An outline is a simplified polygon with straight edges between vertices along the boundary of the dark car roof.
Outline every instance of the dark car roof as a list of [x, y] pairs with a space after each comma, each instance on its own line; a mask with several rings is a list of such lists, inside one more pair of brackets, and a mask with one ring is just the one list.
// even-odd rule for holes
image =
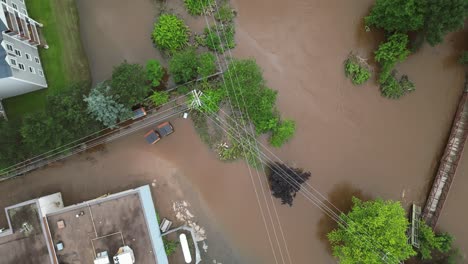
[[149, 144], [153, 144], [154, 143], [160, 139], [160, 136], [156, 131], [152, 130], [150, 131], [145, 135], [145, 139]]
[[159, 133], [162, 137], [166, 136], [170, 134], [174, 131], [172, 126], [169, 122], [165, 122], [157, 127]]

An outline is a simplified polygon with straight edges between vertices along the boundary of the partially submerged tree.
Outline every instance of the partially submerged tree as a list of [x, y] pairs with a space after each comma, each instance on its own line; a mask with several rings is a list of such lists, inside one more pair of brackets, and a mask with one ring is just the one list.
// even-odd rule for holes
[[88, 111], [97, 121], [102, 122], [104, 126], [109, 127], [114, 127], [118, 121], [124, 120], [131, 117], [132, 113], [131, 109], [124, 106], [124, 105], [117, 102], [117, 96], [111, 94], [111, 89], [107, 82], [99, 83], [91, 92], [84, 100], [87, 104]]
[[378, 49], [375, 53], [375, 60], [381, 64], [381, 70], [379, 78], [380, 84], [385, 83], [390, 76], [391, 72], [397, 63], [405, 60], [410, 53], [409, 49], [407, 47], [409, 40], [406, 34], [399, 33], [395, 33], [389, 37], [387, 41], [380, 44]]
[[293, 201], [297, 192], [300, 191], [301, 185], [310, 178], [311, 173], [299, 168], [294, 168], [282, 163], [277, 162], [269, 164], [270, 169], [268, 175], [268, 179], [270, 188], [274, 197], [281, 199], [282, 204], [287, 204], [292, 207]]
[[151, 83], [152, 86], [155, 87], [159, 86], [163, 77], [165, 73], [164, 69], [161, 65], [159, 61], [152, 59], [151, 59], [147, 61], [146, 68], [146, 72], [147, 78]]
[[423, 260], [432, 259], [432, 253], [435, 251], [443, 253], [448, 253], [452, 249], [452, 245], [453, 239], [450, 235], [446, 233], [439, 235], [435, 234], [433, 230], [421, 219], [419, 226], [419, 237], [420, 245], [419, 252]]
[[117, 96], [113, 98], [126, 107], [130, 108], [135, 105], [142, 102], [148, 95], [150, 91], [150, 88], [146, 81], [146, 73], [144, 69], [141, 65], [137, 64], [130, 64], [125, 61], [119, 65], [115, 67], [112, 73], [112, 79], [110, 83], [111, 88], [110, 93], [115, 96]]
[[376, 0], [376, 2], [372, 9], [370, 14], [365, 19], [366, 26], [374, 26], [378, 28], [381, 28], [389, 32], [402, 32], [415, 31], [421, 29], [424, 24], [424, 2], [420, 0]]
[[407, 240], [406, 232], [409, 225], [405, 211], [399, 202], [389, 201], [384, 201], [380, 199], [364, 202], [353, 196], [353, 206], [351, 210], [347, 215], [343, 214], [340, 217], [347, 222], [347, 225], [340, 224], [339, 227], [328, 234], [328, 238], [333, 248], [333, 255], [338, 258], [340, 263], [345, 264], [365, 263], [368, 264], [382, 264], [382, 258], [386, 258], [386, 263], [391, 264], [398, 264], [416, 254]]
[[198, 74], [199, 59], [194, 49], [188, 49], [174, 54], [173, 58], [169, 61], [169, 71], [173, 76], [175, 83], [184, 83], [192, 80], [196, 78]]
[[185, 25], [184, 21], [179, 18], [175, 15], [169, 14], [164, 14], [159, 17], [157, 22], [155, 23], [153, 32], [152, 33], [152, 37], [155, 44], [161, 49], [169, 51], [171, 53], [182, 49], [187, 46], [189, 39], [189, 28]]
[[468, 15], [468, 1], [464, 0], [425, 0], [426, 6], [426, 10], [424, 30], [424, 34], [427, 42], [432, 46], [434, 46], [442, 42], [445, 35], [450, 32], [463, 28], [465, 20]]

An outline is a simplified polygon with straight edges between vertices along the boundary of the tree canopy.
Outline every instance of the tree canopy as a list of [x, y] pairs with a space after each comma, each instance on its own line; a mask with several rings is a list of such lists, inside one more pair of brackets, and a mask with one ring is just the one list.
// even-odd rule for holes
[[376, 0], [376, 2], [372, 9], [370, 14], [365, 19], [366, 26], [374, 26], [378, 28], [381, 28], [389, 32], [404, 32], [420, 30], [424, 24], [424, 1], [418, 0]]
[[432, 47], [442, 42], [444, 37], [447, 33], [461, 29], [464, 25], [464, 22], [468, 14], [468, 1], [464, 0], [425, 0], [426, 4], [426, 12], [424, 30], [426, 40]]
[[169, 67], [169, 71], [173, 76], [175, 83], [184, 83], [194, 79], [198, 76], [199, 59], [194, 49], [188, 49], [174, 54], [173, 58], [170, 60]]
[[309, 179], [311, 174], [310, 172], [305, 172], [303, 169], [290, 167], [284, 164], [277, 162], [269, 164], [270, 169], [268, 175], [268, 179], [271, 191], [273, 196], [277, 198], [281, 199], [282, 204], [287, 204], [291, 207], [296, 194], [300, 189], [300, 185]]
[[159, 20], [155, 23], [152, 35], [153, 40], [158, 47], [164, 50], [168, 50], [171, 53], [182, 49], [187, 46], [189, 39], [189, 28], [185, 24], [183, 20], [179, 19], [176, 15], [168, 14], [164, 14], [159, 17]]
[[93, 88], [91, 92], [84, 100], [87, 104], [87, 109], [90, 114], [95, 117], [96, 120], [102, 123], [107, 127], [114, 127], [119, 120], [124, 120], [129, 118], [133, 115], [131, 109], [124, 106], [116, 101], [117, 96], [109, 94], [111, 89], [107, 82], [100, 83], [95, 87]]
[[150, 89], [149, 85], [146, 82], [146, 71], [141, 65], [137, 64], [130, 64], [126, 62], [126, 61], [113, 68], [111, 84], [110, 82], [111, 89], [110, 93], [115, 96], [118, 102], [129, 108], [141, 102], [149, 95]]
[[399, 33], [395, 33], [389, 37], [387, 41], [380, 44], [377, 51], [375, 51], [375, 60], [381, 64], [381, 70], [379, 78], [379, 81], [381, 84], [386, 82], [391, 72], [397, 63], [405, 60], [410, 53], [409, 49], [407, 48], [409, 40], [406, 34]]
[[399, 202], [380, 200], [363, 202], [357, 198], [353, 197], [353, 206], [351, 210], [347, 215], [342, 214], [341, 218], [347, 221], [347, 226], [341, 225], [327, 235], [333, 249], [333, 255], [338, 258], [341, 264], [355, 264], [359, 263], [374, 264], [381, 264], [384, 254], [387, 258], [387, 263], [392, 264], [397, 264], [417, 254], [408, 243], [406, 233], [409, 223], [406, 217], [406, 213]]
[[155, 87], [159, 86], [163, 77], [165, 73], [164, 69], [161, 65], [159, 61], [152, 59], [151, 59], [147, 61], [146, 68], [147, 79], [150, 81], [152, 86]]

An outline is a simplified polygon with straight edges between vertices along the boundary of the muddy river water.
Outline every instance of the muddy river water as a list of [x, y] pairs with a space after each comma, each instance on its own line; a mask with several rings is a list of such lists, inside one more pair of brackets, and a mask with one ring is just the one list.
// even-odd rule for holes
[[[359, 88], [354, 86], [343, 75], [343, 62], [350, 51], [358, 52], [362, 57], [369, 58], [383, 36], [378, 32], [364, 32], [362, 21], [374, 0], [349, 1], [341, 0], [235, 0], [234, 5], [238, 12], [236, 33], [238, 45], [234, 51], [235, 56], [243, 58], [255, 58], [262, 67], [269, 86], [279, 91], [279, 108], [283, 117], [297, 120], [297, 135], [280, 150], [273, 150], [279, 157], [290, 164], [309, 170], [313, 174], [308, 182], [341, 209], [347, 210], [352, 195], [400, 200], [407, 209], [412, 202], [422, 203], [442, 152], [463, 85], [463, 69], [456, 64], [456, 55], [467, 45], [466, 32], [460, 32], [449, 35], [443, 44], [436, 47], [424, 46], [404, 63], [398, 66], [399, 71], [408, 75], [416, 86], [416, 91], [400, 100], [382, 99], [374, 79]], [[222, 228], [221, 234], [227, 238], [249, 263], [282, 263], [337, 263], [330, 255], [324, 236], [334, 224], [315, 206], [301, 196], [297, 196], [293, 207], [283, 206], [262, 196], [263, 191], [268, 192], [263, 174], [252, 173], [252, 179], [247, 168], [242, 162], [223, 164], [201, 143], [188, 120], [179, 120], [174, 123], [178, 134], [154, 148], [134, 147], [139, 138], [124, 139], [104, 155], [116, 155], [111, 169], [98, 162], [92, 168], [80, 170], [83, 179], [96, 179], [91, 187], [75, 184], [67, 188], [76, 193], [78, 202], [89, 187], [95, 194], [103, 193], [101, 186], [115, 186], [126, 187], [136, 180], [140, 184], [151, 178], [125, 172], [132, 168], [137, 171], [144, 170], [145, 175], [157, 174], [158, 165], [150, 161], [156, 157], [171, 165], [188, 181], [209, 209], [211, 221]], [[149, 57], [161, 58], [151, 45], [149, 36], [155, 14], [152, 0], [114, 1], [78, 0], [83, 41], [91, 66], [94, 82], [109, 78], [113, 66], [123, 60], [144, 63]], [[440, 223], [440, 228], [453, 232], [462, 251], [468, 252], [468, 234], [463, 225], [468, 214], [463, 208], [468, 197], [465, 190], [468, 186], [468, 155], [465, 155]], [[54, 175], [53, 182], [40, 184], [59, 190], [63, 188], [60, 182], [69, 174], [78, 173], [76, 166], [68, 164], [60, 168], [40, 171], [34, 174]], [[19, 181], [27, 187], [38, 183], [30, 175]], [[12, 180], [8, 185], [0, 186], [6, 193], [16, 186]], [[252, 183], [256, 185], [265, 220], [260, 212], [255, 190]], [[276, 211], [281, 221], [282, 233], [275, 217]], [[131, 147], [133, 156], [125, 155], [125, 149]], [[236, 263], [233, 259], [223, 259], [221, 263]], [[80, 177], [72, 177], [70, 181], [80, 181]], [[90, 175], [103, 170], [103, 175]], [[269, 213], [264, 209], [269, 202]], [[119, 158], [127, 162], [118, 163]]]

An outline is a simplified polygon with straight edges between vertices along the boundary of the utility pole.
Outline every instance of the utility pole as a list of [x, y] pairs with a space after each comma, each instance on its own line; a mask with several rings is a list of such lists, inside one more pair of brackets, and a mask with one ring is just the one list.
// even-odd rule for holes
[[195, 109], [201, 107], [202, 103], [200, 99], [200, 97], [204, 94], [201, 91], [197, 90], [192, 90], [193, 99], [190, 105], [190, 108]]

